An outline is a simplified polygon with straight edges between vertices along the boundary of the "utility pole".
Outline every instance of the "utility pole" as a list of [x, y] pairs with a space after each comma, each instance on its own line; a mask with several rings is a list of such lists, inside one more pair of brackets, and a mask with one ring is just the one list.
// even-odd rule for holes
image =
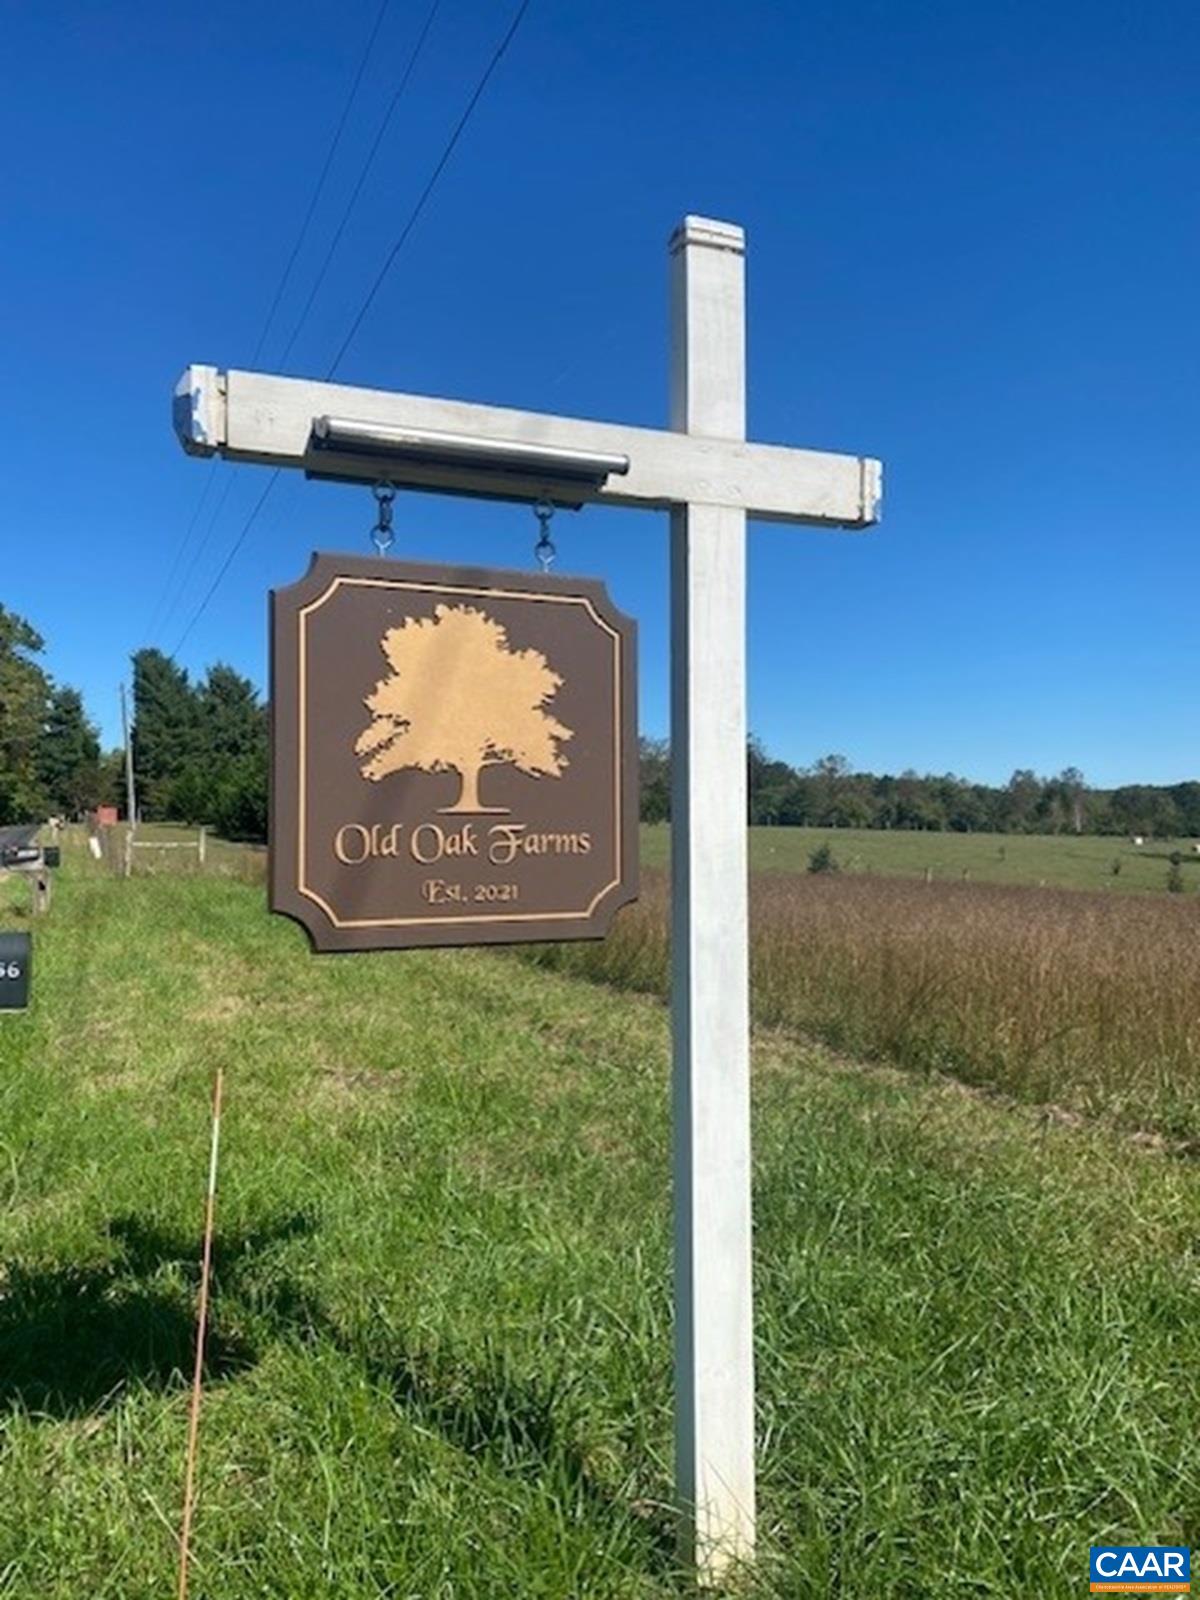
[[120, 692], [125, 754], [127, 820], [131, 831], [136, 827], [136, 798], [130, 725], [129, 721], [125, 686], [123, 682], [120, 687]]

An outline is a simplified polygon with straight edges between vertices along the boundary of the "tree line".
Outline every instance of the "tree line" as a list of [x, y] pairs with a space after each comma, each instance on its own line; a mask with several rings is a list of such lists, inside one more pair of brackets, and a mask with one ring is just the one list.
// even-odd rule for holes
[[[771, 757], [757, 738], [750, 737], [747, 750], [748, 819], [750, 824], [964, 832], [1137, 835], [1165, 838], [1200, 837], [1200, 782], [1191, 781], [1169, 786], [1129, 785], [1107, 790], [1090, 787], [1081, 771], [1071, 766], [1054, 776], [1042, 777], [1028, 769], [1017, 769], [1003, 786], [983, 785], [955, 775], [920, 775], [910, 770], [891, 776], [855, 771], [843, 755], [826, 755], [809, 767], [797, 768]], [[670, 751], [667, 741], [642, 739], [640, 753], [641, 815], [646, 822], [667, 821], [670, 814]]]
[[[228, 838], [259, 840], [266, 838], [268, 733], [267, 714], [252, 683], [228, 666], [217, 663], [197, 682], [160, 651], [146, 648], [133, 655], [133, 753], [139, 814], [148, 819], [210, 824]], [[37, 821], [53, 814], [75, 819], [101, 805], [125, 809], [124, 753], [119, 748], [105, 752], [77, 688], [55, 683], [40, 661], [45, 642], [28, 620], [0, 605], [0, 824]]]
[[[966, 832], [1136, 834], [1152, 837], [1200, 837], [1200, 781], [1165, 786], [1129, 785], [1107, 790], [1091, 787], [1076, 767], [1047, 778], [1019, 768], [1004, 786], [975, 783], [955, 775], [879, 775], [854, 770], [843, 756], [829, 755], [802, 769], [774, 759], [754, 736], [747, 746], [748, 820], [753, 824]], [[215, 664], [197, 682], [159, 650], [142, 649], [133, 656], [133, 752], [140, 813], [148, 819], [210, 824], [228, 838], [259, 840], [266, 838], [268, 795], [268, 717], [253, 684], [226, 664]], [[0, 824], [36, 820], [55, 813], [74, 818], [98, 805], [124, 804], [123, 753], [103, 750], [78, 689], [54, 682], [40, 662], [45, 643], [30, 622], [0, 605]], [[642, 819], [654, 823], [670, 819], [670, 751], [666, 740], [642, 739], [640, 751], [640, 798]]]

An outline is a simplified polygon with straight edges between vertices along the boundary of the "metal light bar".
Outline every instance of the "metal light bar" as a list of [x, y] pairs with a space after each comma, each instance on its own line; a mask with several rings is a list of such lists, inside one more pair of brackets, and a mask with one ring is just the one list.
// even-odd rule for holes
[[536, 444], [327, 416], [313, 418], [312, 441], [314, 452], [327, 451], [344, 456], [363, 454], [379, 460], [381, 471], [388, 460], [409, 466], [458, 467], [473, 471], [600, 488], [610, 474], [626, 475], [630, 467], [629, 455], [603, 452], [586, 452], [549, 444]]

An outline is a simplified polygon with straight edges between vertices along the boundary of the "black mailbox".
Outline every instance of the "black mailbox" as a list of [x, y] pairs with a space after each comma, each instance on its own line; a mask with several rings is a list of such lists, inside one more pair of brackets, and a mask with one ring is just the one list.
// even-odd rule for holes
[[21, 868], [32, 868], [42, 864], [42, 847], [36, 844], [6, 845], [0, 858], [0, 864], [10, 869]]

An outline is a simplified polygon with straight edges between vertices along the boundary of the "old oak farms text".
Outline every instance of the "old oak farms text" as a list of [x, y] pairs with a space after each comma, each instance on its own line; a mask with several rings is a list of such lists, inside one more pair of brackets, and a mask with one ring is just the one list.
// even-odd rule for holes
[[[423, 867], [466, 859], [500, 867], [520, 866], [529, 856], [590, 855], [593, 845], [592, 834], [533, 831], [524, 823], [491, 822], [482, 838], [475, 824], [468, 822], [451, 831], [432, 821], [415, 826], [404, 842], [405, 824], [344, 824], [335, 835], [333, 849], [338, 860], [348, 866], [388, 860], [409, 860]], [[421, 885], [422, 896], [430, 905], [519, 901], [520, 881], [467, 884], [442, 877], [425, 877]]]

